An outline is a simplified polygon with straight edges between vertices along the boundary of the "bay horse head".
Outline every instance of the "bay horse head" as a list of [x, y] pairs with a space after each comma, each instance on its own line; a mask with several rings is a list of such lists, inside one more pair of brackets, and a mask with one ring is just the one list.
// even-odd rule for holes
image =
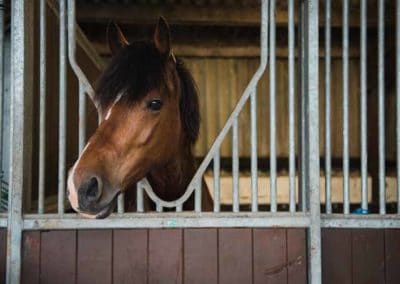
[[[115, 208], [118, 194], [132, 188], [138, 181], [147, 176], [162, 187], [177, 173], [177, 177], [172, 181], [176, 187], [186, 187], [188, 180], [182, 181], [178, 173], [188, 167], [185, 163], [177, 165], [177, 161], [182, 154], [192, 156], [192, 147], [197, 139], [199, 130], [199, 114], [197, 92], [192, 77], [181, 60], [175, 58], [171, 49], [171, 39], [169, 26], [161, 16], [155, 28], [153, 40], [129, 42], [116, 24], [109, 25], [107, 32], [108, 43], [114, 56], [96, 84], [94, 102], [101, 116], [101, 123], [90, 139], [69, 173], [67, 186], [69, 199], [73, 209], [87, 217], [96, 218], [106, 218]], [[169, 190], [164, 186], [164, 190]]]

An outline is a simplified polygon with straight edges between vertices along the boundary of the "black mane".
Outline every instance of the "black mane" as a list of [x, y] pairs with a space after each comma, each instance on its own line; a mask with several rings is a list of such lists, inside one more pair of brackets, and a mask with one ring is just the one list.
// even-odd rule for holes
[[[128, 104], [133, 104], [141, 100], [149, 91], [161, 88], [165, 81], [165, 65], [166, 61], [158, 51], [153, 43], [149, 41], [137, 41], [120, 50], [113, 58], [96, 83], [95, 100], [103, 110], [107, 109], [116, 99], [118, 95], [123, 94], [121, 100]], [[176, 58], [176, 69], [180, 79], [182, 92], [180, 98], [180, 111], [182, 124], [187, 142], [192, 146], [198, 138], [200, 119], [197, 88], [192, 76], [181, 59]]]

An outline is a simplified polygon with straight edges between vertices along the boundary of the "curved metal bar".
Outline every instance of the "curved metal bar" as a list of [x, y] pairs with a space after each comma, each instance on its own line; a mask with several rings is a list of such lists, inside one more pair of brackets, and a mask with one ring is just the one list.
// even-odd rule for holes
[[188, 186], [184, 194], [177, 200], [168, 202], [161, 199], [155, 194], [146, 178], [142, 179], [138, 184], [138, 186], [142, 186], [145, 190], [149, 198], [159, 206], [170, 208], [180, 206], [187, 201], [197, 186], [201, 186], [201, 180], [203, 175], [209, 164], [218, 151], [225, 137], [232, 126], [235, 119], [239, 114], [252, 93], [255, 92], [256, 87], [260, 79], [264, 73], [267, 65], [268, 34], [267, 36], [268, 28], [268, 6], [269, 0], [262, 0], [261, 7], [261, 46], [260, 63], [259, 67], [249, 83], [230, 116], [214, 142], [206, 156], [203, 160]]
[[75, 0], [68, 0], [68, 57], [70, 65], [78, 79], [83, 85], [86, 92], [89, 96], [95, 105], [98, 111], [100, 112], [100, 110], [96, 104], [94, 100], [94, 90], [86, 76], [82, 70], [79, 66], [76, 60], [76, 24], [75, 20], [76, 16]]

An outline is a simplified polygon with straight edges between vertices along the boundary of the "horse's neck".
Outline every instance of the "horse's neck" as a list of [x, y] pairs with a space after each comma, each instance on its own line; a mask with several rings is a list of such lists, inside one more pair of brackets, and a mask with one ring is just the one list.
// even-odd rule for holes
[[161, 198], [165, 200], [174, 200], [181, 197], [194, 174], [196, 169], [195, 164], [195, 160], [193, 155], [190, 150], [180, 153], [169, 162], [165, 166], [157, 168], [151, 170], [147, 176], [148, 179], [155, 193]]

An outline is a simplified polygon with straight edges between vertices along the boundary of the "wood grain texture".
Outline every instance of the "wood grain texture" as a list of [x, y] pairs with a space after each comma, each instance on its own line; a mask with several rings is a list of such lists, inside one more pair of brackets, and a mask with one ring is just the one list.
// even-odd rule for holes
[[288, 283], [294, 283], [298, 284], [307, 283], [307, 253], [306, 249], [307, 245], [306, 238], [306, 229], [287, 229], [287, 253], [288, 275]]
[[385, 232], [385, 279], [387, 284], [394, 284], [399, 282], [400, 278], [400, 229], [386, 229]]
[[6, 262], [7, 244], [7, 231], [4, 229], [0, 229], [0, 283], [5, 283], [6, 279]]
[[184, 283], [198, 284], [205, 283], [218, 283], [218, 250], [217, 229], [184, 229]]
[[148, 283], [182, 283], [183, 266], [183, 262], [182, 247], [183, 249], [182, 239], [183, 233], [181, 229], [153, 229], [149, 231], [149, 254]]
[[287, 264], [286, 229], [253, 229], [253, 271], [254, 283], [287, 283]]
[[40, 283], [40, 261], [41, 239], [41, 235], [40, 231], [29, 231], [23, 233], [22, 244], [23, 253], [22, 254], [22, 269], [21, 282], [24, 283], [31, 284]]
[[70, 230], [66, 231], [43, 231], [41, 234], [41, 252], [40, 256], [41, 260], [40, 283], [74, 283], [76, 278], [76, 236], [77, 232], [74, 230]]
[[331, 284], [342, 283], [344, 284], [351, 283], [352, 275], [352, 245], [351, 230], [341, 229], [323, 229], [321, 233], [322, 243], [322, 275], [323, 283]]
[[77, 269], [77, 283], [111, 283], [112, 279], [112, 230], [79, 230], [78, 235]]
[[353, 284], [374, 284], [385, 283], [385, 267], [384, 244], [384, 230], [370, 229], [353, 229], [352, 236], [352, 264], [353, 270], [352, 272]]
[[148, 243], [148, 230], [144, 229], [132, 230], [114, 230], [113, 245], [113, 283], [146, 283], [147, 279], [148, 257], [147, 253]]
[[252, 234], [251, 229], [237, 229], [239, 228], [231, 229], [223, 229], [219, 229], [219, 239], [218, 243], [219, 249], [219, 283], [222, 284], [227, 283], [231, 284], [238, 283], [252, 283]]

